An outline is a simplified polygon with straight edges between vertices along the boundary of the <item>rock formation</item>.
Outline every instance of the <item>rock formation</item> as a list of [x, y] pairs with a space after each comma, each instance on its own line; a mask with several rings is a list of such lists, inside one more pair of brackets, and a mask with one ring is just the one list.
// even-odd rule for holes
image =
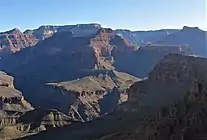
[[25, 34], [20, 31], [20, 30], [16, 28], [6, 32], [0, 33], [0, 57], [4, 55], [17, 52], [24, 48], [31, 47], [35, 45], [38, 41], [33, 35]]

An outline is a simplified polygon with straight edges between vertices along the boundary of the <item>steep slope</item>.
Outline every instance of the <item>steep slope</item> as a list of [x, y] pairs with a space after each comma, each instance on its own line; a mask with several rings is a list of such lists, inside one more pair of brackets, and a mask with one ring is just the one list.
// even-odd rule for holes
[[159, 44], [164, 44], [181, 45], [188, 45], [191, 49], [192, 51], [198, 55], [203, 56], [207, 56], [207, 49], [206, 51], [207, 43], [207, 33], [196, 27], [190, 27], [184, 26], [183, 29], [178, 32], [175, 33], [165, 37], [165, 38], [157, 42]]
[[6, 32], [0, 33], [0, 57], [4, 55], [16, 52], [22, 49], [23, 48], [34, 46], [38, 41], [33, 35], [30, 35], [22, 33], [20, 30], [16, 28]]
[[[93, 139], [106, 140], [118, 140], [122, 139], [127, 140], [145, 139], [160, 140], [172, 139], [173, 140], [181, 140], [183, 136], [184, 139], [204, 137], [206, 133], [206, 87], [206, 74], [207, 60], [202, 58], [198, 58], [186, 56], [174, 55], [167, 55], [161, 62], [152, 72], [148, 80], [142, 81], [135, 84], [129, 89], [129, 100], [116, 109], [114, 112], [102, 118], [89, 122], [84, 125], [78, 124], [72, 127], [66, 127], [53, 130], [33, 136], [22, 138], [25, 139], [56, 139], [61, 135], [62, 139], [69, 139], [80, 140], [84, 139], [89, 140]], [[185, 74], [182, 78], [174, 74], [175, 73]], [[199, 73], [190, 73], [193, 71], [199, 71]], [[162, 75], [168, 77], [163, 80]], [[184, 61], [188, 65], [183, 65]], [[168, 69], [169, 65], [173, 66]], [[161, 73], [162, 67], [164, 71]], [[194, 77], [192, 81], [191, 76]], [[155, 77], [161, 77], [159, 78], [153, 78]]]

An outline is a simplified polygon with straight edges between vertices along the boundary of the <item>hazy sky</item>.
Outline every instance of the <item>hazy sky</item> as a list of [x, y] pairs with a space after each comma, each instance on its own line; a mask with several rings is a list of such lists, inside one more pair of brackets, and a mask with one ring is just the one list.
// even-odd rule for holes
[[190, 26], [198, 26], [202, 29], [207, 29], [207, 19], [206, 14], [207, 0], [2, 0], [0, 4], [0, 11], [1, 15], [0, 19], [0, 31], [3, 31], [14, 28], [19, 28], [23, 30], [30, 28], [31, 29], [36, 28], [41, 25], [53, 24], [60, 25], [68, 24], [87, 23], [99, 23], [106, 27], [117, 28], [123, 28], [135, 30], [147, 30], [165, 28], [181, 28], [185, 25]]

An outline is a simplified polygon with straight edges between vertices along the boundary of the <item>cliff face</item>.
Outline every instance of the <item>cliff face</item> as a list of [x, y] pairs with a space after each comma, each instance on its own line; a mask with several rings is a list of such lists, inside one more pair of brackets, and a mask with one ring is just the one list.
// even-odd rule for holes
[[35, 45], [38, 41], [33, 35], [25, 34], [20, 31], [20, 30], [15, 28], [15, 29], [2, 33], [0, 33], [0, 56], [2, 56], [8, 54], [17, 52], [24, 48], [29, 47], [31, 47]]

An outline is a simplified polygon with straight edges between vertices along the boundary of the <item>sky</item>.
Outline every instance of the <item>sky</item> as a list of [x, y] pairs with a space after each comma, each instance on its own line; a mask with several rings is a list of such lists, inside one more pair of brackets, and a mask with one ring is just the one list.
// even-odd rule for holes
[[109, 27], [115, 29], [145, 30], [152, 30], [161, 29], [165, 28], [180, 29], [184, 26], [190, 26], [194, 27], [197, 26], [203, 30], [207, 30], [207, 0], [2, 0], [0, 4], [0, 9], [1, 17], [0, 24], [0, 32], [16, 28], [23, 30], [36, 28], [42, 25], [67, 25], [71, 24], [92, 23], [100, 23], [104, 27]]

